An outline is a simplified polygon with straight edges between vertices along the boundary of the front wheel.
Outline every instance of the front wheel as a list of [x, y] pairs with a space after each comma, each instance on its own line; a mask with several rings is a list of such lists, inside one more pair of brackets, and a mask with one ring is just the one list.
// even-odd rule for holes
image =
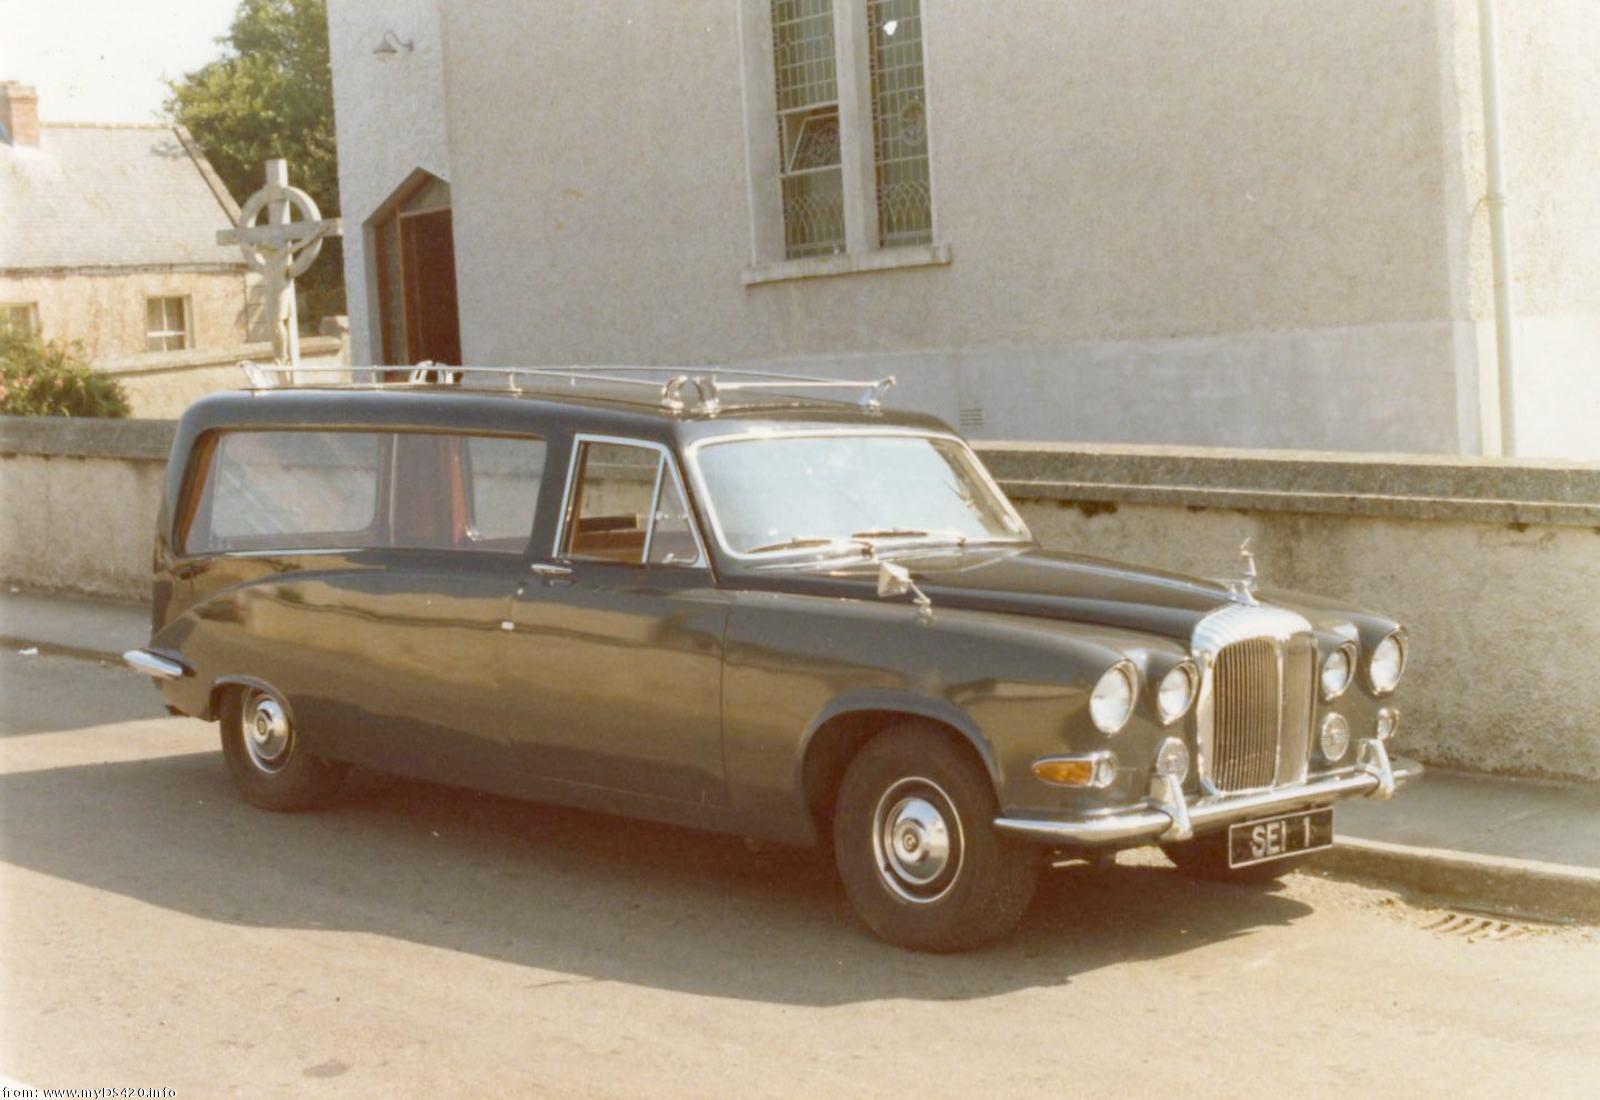
[[274, 811], [292, 811], [310, 808], [327, 800], [337, 789], [347, 768], [308, 753], [303, 747], [285, 702], [274, 693], [254, 686], [230, 689], [222, 703], [220, 724], [222, 747], [230, 773], [241, 796], [252, 805]]
[[1228, 830], [1224, 829], [1202, 835], [1186, 842], [1162, 845], [1162, 851], [1179, 870], [1192, 877], [1215, 881], [1249, 884], [1260, 884], [1273, 882], [1304, 864], [1309, 856], [1287, 857], [1235, 868], [1229, 867], [1229, 851]]
[[1036, 890], [1043, 854], [1039, 848], [1003, 837], [991, 826], [998, 808], [989, 777], [976, 759], [939, 729], [911, 721], [890, 728], [869, 742], [849, 765], [840, 788], [834, 822], [835, 859], [845, 890], [858, 914], [879, 937], [905, 948], [941, 952], [969, 949], [1004, 936], [1016, 926]]

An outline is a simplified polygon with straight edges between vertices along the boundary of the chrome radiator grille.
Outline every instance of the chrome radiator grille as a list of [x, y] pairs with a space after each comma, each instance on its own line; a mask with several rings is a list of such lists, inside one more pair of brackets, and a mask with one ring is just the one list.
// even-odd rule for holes
[[1211, 746], [1206, 769], [1211, 783], [1221, 791], [1249, 790], [1302, 781], [1308, 760], [1315, 671], [1315, 642], [1309, 634], [1297, 634], [1288, 638], [1252, 637], [1225, 646], [1218, 651], [1213, 665]]

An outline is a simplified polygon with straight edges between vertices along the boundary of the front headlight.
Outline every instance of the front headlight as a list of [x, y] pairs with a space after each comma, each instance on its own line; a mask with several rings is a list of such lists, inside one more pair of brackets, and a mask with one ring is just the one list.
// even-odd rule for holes
[[1165, 675], [1158, 686], [1157, 705], [1162, 723], [1169, 725], [1181, 718], [1189, 709], [1197, 695], [1198, 673], [1194, 664], [1186, 660], [1179, 663]]
[[1404, 669], [1406, 654], [1406, 643], [1403, 631], [1397, 630], [1387, 636], [1373, 649], [1369, 662], [1369, 677], [1374, 694], [1383, 695], [1392, 692], [1398, 684]]
[[1131, 716], [1137, 696], [1137, 682], [1134, 668], [1131, 662], [1123, 660], [1116, 663], [1101, 676], [1092, 692], [1090, 702], [1090, 716], [1097, 728], [1109, 735], [1122, 730]]
[[1345, 643], [1328, 655], [1323, 665], [1321, 673], [1321, 686], [1325, 700], [1331, 701], [1338, 698], [1347, 690], [1355, 672], [1356, 658], [1356, 649], [1353, 643]]

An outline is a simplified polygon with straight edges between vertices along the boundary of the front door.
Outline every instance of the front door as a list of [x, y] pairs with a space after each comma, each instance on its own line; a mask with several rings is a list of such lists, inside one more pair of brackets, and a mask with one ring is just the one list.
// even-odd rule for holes
[[722, 762], [720, 690], [723, 634], [729, 603], [715, 585], [691, 518], [675, 463], [664, 448], [648, 443], [579, 436], [575, 443], [560, 534], [553, 555], [537, 557], [513, 604], [507, 680], [522, 687], [514, 695], [525, 767], [532, 776], [680, 801], [711, 804], [725, 801]]
[[461, 365], [461, 356], [451, 210], [447, 208], [419, 213], [401, 213], [400, 223], [409, 363], [429, 361], [444, 364]]

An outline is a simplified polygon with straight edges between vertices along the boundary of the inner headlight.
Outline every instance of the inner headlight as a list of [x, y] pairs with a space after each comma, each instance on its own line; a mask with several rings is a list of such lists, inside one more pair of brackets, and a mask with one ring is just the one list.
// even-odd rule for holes
[[1157, 707], [1163, 724], [1172, 724], [1187, 712], [1195, 699], [1198, 681], [1198, 675], [1195, 665], [1189, 661], [1183, 661], [1170, 670], [1163, 678], [1158, 686]]
[[1321, 685], [1325, 699], [1330, 701], [1342, 695], [1348, 687], [1354, 675], [1356, 659], [1356, 650], [1353, 644], [1347, 643], [1330, 653], [1324, 662], [1321, 673]]
[[1403, 631], [1396, 630], [1383, 639], [1373, 650], [1369, 664], [1369, 676], [1374, 693], [1381, 695], [1394, 691], [1404, 670], [1406, 654], [1406, 645]]
[[1124, 728], [1132, 713], [1137, 696], [1137, 683], [1133, 664], [1125, 659], [1116, 663], [1101, 676], [1092, 692], [1090, 702], [1090, 716], [1096, 727], [1106, 734], [1115, 734]]

